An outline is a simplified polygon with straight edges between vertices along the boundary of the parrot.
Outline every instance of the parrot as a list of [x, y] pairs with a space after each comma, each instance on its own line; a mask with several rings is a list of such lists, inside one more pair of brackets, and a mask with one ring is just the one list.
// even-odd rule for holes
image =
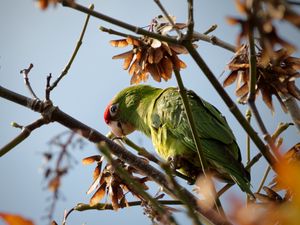
[[[116, 137], [124, 137], [136, 130], [141, 132], [150, 138], [156, 151], [161, 158], [170, 163], [174, 169], [194, 180], [203, 173], [198, 154], [180, 93], [177, 87], [171, 87], [164, 89], [158, 88], [142, 84], [127, 87], [118, 93], [110, 102], [107, 106], [104, 112], [104, 120]], [[189, 104], [191, 109], [202, 151], [207, 164], [206, 170], [222, 181], [233, 184], [235, 183], [239, 186], [241, 190], [251, 195], [253, 195], [250, 189], [250, 173], [246, 170], [241, 161], [241, 155], [240, 150], [234, 135], [225, 118], [217, 108], [200, 97], [193, 90], [186, 90]]]

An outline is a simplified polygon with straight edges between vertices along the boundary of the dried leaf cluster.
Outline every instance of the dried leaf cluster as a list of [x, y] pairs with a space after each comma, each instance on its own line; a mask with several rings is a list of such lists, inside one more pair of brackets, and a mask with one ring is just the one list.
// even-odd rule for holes
[[186, 67], [185, 63], [179, 59], [177, 55], [180, 54], [186, 53], [186, 49], [183, 47], [178, 45], [170, 44], [155, 39], [144, 37], [138, 40], [131, 37], [127, 37], [129, 38], [118, 40], [114, 40], [110, 42], [112, 46], [117, 47], [124, 47], [128, 45], [132, 45], [132, 50], [126, 52], [118, 55], [114, 55], [113, 59], [124, 59], [123, 68], [124, 70], [128, 70], [129, 74], [132, 75], [131, 80], [131, 84], [135, 84], [146, 81], [148, 79], [149, 73], [155, 81], [160, 82], [162, 79], [166, 81], [170, 79], [173, 71], [173, 69], [179, 70]]
[[[299, 100], [300, 100], [300, 92], [295, 83], [296, 78], [300, 77], [300, 58], [292, 57], [287, 49], [281, 49], [276, 51], [277, 56], [276, 60], [269, 59], [268, 61], [262, 60], [262, 52], [258, 51], [256, 59], [257, 63], [256, 80], [257, 80], [256, 87], [256, 93], [261, 92], [263, 100], [267, 106], [271, 109], [272, 113], [274, 110], [272, 99], [272, 95], [275, 95], [282, 106], [284, 111], [286, 111], [286, 109], [279, 94], [289, 94]], [[236, 95], [240, 98], [239, 103], [246, 103], [250, 85], [249, 82], [249, 68], [248, 45], [242, 45], [228, 64], [228, 69], [231, 71], [224, 81], [223, 86], [225, 87], [237, 81]]]
[[[95, 191], [93, 195], [90, 200], [90, 205], [94, 205], [98, 203], [106, 196], [110, 199], [112, 206], [114, 210], [128, 206], [128, 203], [125, 197], [125, 195], [129, 192], [139, 199], [143, 201], [143, 198], [138, 194], [133, 191], [130, 187], [130, 185], [127, 185], [124, 180], [122, 180], [116, 172], [114, 167], [110, 164], [106, 164], [102, 171], [103, 157], [99, 155], [95, 155], [83, 159], [82, 161], [84, 165], [92, 164], [93, 163], [97, 163], [93, 173], [93, 182], [86, 194], [89, 194]], [[146, 191], [149, 187], [145, 184], [149, 179], [146, 177], [139, 177], [132, 175], [138, 173], [134, 168], [117, 159], [116, 162], [120, 165], [131, 175], [133, 179], [142, 184]]]
[[[186, 68], [186, 64], [177, 56], [180, 54], [186, 54], [187, 50], [183, 46], [160, 41], [159, 40], [143, 36], [139, 38], [129, 36], [125, 39], [115, 40], [110, 41], [110, 44], [115, 47], [125, 47], [129, 45], [132, 45], [132, 50], [113, 56], [113, 59], [124, 59], [123, 69], [128, 71], [131, 76], [131, 84], [136, 84], [142, 82], [144, 82], [148, 79], [149, 73], [156, 82], [161, 82], [161, 78], [166, 81], [170, 79], [172, 74], [173, 70], [178, 70]], [[175, 28], [166, 20], [160, 21], [161, 17], [154, 19], [150, 26], [150, 31], [164, 35], [168, 35], [168, 32], [176, 28], [177, 29], [183, 29], [187, 26], [185, 24], [175, 23]]]
[[295, 47], [280, 37], [274, 25], [274, 20], [284, 20], [299, 28], [300, 26], [300, 15], [293, 11], [290, 6], [286, 1], [276, 0], [264, 0], [260, 1], [254, 0], [236, 0], [236, 7], [238, 11], [247, 17], [245, 19], [232, 17], [227, 18], [228, 22], [233, 25], [240, 24], [241, 30], [237, 38], [237, 45], [240, 46], [242, 38], [247, 38], [249, 33], [250, 27], [256, 28], [255, 31], [257, 31], [259, 35], [259, 39], [263, 50], [262, 53], [262, 59], [268, 61], [269, 58], [277, 57], [276, 51], [274, 50], [277, 45], [281, 46], [289, 51], [294, 51]]

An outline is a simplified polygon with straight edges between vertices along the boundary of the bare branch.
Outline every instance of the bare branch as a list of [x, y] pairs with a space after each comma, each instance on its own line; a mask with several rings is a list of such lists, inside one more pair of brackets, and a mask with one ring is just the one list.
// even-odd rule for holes
[[[75, 58], [76, 57], [82, 43], [83, 38], [89, 21], [90, 17], [89, 13], [86, 17], [86, 19], [81, 33], [79, 39], [73, 52], [69, 61], [62, 72], [60, 76], [54, 82], [49, 88], [51, 92], [56, 86], [57, 86], [60, 81], [68, 72]], [[91, 6], [90, 4], [89, 10], [93, 11], [94, 7], [93, 3]]]
[[20, 134], [3, 147], [0, 150], [0, 157], [1, 157], [7, 153], [12, 149], [22, 142], [28, 137], [29, 137], [32, 131], [42, 126], [43, 125], [47, 124], [47, 122], [44, 118], [40, 118], [34, 122], [24, 127], [20, 127], [22, 130]]
[[38, 98], [34, 92], [29, 81], [29, 74], [32, 68], [33, 68], [33, 64], [31, 63], [27, 69], [24, 69], [20, 71], [20, 74], [24, 74], [23, 75], [25, 85], [28, 89], [30, 94], [31, 94], [33, 98], [38, 99]]

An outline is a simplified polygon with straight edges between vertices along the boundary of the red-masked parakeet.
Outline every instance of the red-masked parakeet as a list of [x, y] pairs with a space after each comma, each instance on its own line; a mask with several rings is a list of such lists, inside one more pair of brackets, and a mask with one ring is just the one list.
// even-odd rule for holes
[[[145, 85], [137, 85], [126, 88], [117, 94], [108, 105], [104, 113], [104, 119], [115, 135], [119, 137], [125, 136], [136, 130], [140, 131], [152, 139], [152, 142], [160, 157], [166, 160], [171, 161], [180, 172], [194, 179], [201, 173], [201, 168], [199, 159], [187, 118], [182, 100], [177, 88], [160, 89]], [[187, 91], [188, 97], [201, 145], [203, 153], [208, 165], [208, 171], [212, 172], [215, 176], [229, 183], [237, 183], [242, 190], [250, 194], [250, 175], [241, 162], [241, 154], [235, 138], [225, 119], [222, 115], [215, 107], [198, 96], [192, 91]]]

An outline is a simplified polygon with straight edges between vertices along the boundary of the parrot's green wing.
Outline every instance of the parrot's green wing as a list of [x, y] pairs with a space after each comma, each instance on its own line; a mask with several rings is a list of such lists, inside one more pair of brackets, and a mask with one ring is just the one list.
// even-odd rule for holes
[[[217, 109], [213, 106], [199, 97], [193, 91], [188, 91], [188, 97], [197, 130], [199, 136], [202, 149], [207, 160], [211, 167], [222, 173], [229, 175], [244, 191], [251, 193], [249, 186], [249, 175], [241, 163], [240, 151], [233, 134], [225, 119]], [[177, 89], [173, 88], [167, 88], [157, 99], [153, 108], [152, 116], [152, 126], [158, 128], [165, 129], [175, 138], [173, 139], [179, 141], [186, 147], [187, 151], [196, 151], [196, 149], [185, 112], [183, 103]]]

